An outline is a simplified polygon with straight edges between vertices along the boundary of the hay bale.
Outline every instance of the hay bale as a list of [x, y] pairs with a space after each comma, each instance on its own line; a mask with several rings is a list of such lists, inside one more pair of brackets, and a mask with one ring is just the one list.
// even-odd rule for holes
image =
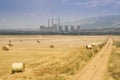
[[95, 46], [96, 46], [96, 43], [93, 43], [90, 45]]
[[8, 46], [12, 47], [14, 45], [12, 43], [8, 43]]
[[19, 41], [22, 42], [22, 40]]
[[50, 48], [54, 48], [54, 45], [50, 45]]
[[9, 51], [9, 47], [7, 46], [3, 46], [2, 49], [2, 51]]
[[92, 45], [86, 45], [86, 49], [92, 49]]
[[40, 41], [41, 40], [37, 39], [37, 43], [40, 43]]
[[12, 42], [12, 40], [9, 40], [9, 42]]
[[21, 72], [23, 72], [25, 67], [24, 64], [25, 63], [13, 63], [12, 66], [12, 73]]

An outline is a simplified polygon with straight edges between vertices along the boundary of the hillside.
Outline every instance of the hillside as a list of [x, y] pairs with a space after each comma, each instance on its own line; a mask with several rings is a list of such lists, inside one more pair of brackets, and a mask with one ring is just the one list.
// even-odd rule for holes
[[120, 15], [116, 15], [112, 16], [101, 16], [88, 18], [74, 21], [64, 23], [67, 24], [71, 24], [75, 25], [76, 24], [80, 24], [82, 29], [87, 29], [85, 28], [89, 29], [100, 28], [107, 28], [116, 27], [120, 27]]

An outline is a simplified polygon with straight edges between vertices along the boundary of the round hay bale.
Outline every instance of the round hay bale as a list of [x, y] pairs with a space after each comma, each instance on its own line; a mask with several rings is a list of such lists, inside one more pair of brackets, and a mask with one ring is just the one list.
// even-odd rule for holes
[[14, 45], [12, 43], [8, 43], [8, 46], [12, 47]]
[[54, 45], [50, 45], [50, 48], [54, 48]]
[[87, 50], [88, 49], [92, 49], [92, 45], [86, 45]]
[[22, 42], [22, 40], [19, 41]]
[[37, 39], [37, 43], [40, 43], [40, 41], [41, 40]]
[[9, 40], [9, 42], [12, 42], [12, 40]]
[[96, 43], [93, 43], [90, 45], [95, 46], [96, 46]]
[[12, 66], [12, 73], [21, 72], [23, 72], [25, 67], [24, 64], [25, 63], [13, 63]]
[[3, 46], [2, 49], [2, 51], [9, 51], [9, 47], [7, 46]]

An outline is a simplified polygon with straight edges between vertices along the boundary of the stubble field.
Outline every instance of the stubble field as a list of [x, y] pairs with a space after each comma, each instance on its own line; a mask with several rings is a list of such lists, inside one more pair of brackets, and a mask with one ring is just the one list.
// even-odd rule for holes
[[[38, 36], [34, 35], [30, 36], [17, 36], [19, 35], [13, 36], [2, 36], [1, 34], [0, 39], [0, 78], [4, 80], [12, 80], [16, 79], [23, 80], [64, 80], [68, 79], [68, 80], [75, 74], [77, 70], [86, 64], [92, 56], [94, 56], [95, 53], [101, 49], [98, 47], [96, 47], [90, 50], [87, 50], [85, 46], [86, 44], [90, 44], [94, 42], [94, 43], [99, 44], [106, 41], [107, 40], [107, 36], [58, 36]], [[11, 74], [11, 67], [12, 63], [16, 63], [17, 62], [21, 62], [25, 63], [25, 72], [21, 73], [19, 73]], [[3, 52], [2, 47], [8, 45], [8, 43], [12, 43], [13, 45], [14, 46], [9, 47], [9, 51], [4, 51]], [[37, 42], [37, 40], [40, 40], [40, 43]], [[51, 44], [54, 47], [50, 47]], [[8, 41], [11, 40], [10, 42]]]

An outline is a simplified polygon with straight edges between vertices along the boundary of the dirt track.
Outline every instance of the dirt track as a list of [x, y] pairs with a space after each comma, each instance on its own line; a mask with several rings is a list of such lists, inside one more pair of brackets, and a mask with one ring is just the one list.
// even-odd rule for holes
[[89, 65], [87, 65], [82, 69], [83, 70], [78, 72], [73, 80], [104, 80], [102, 79], [107, 68], [107, 65], [110, 52], [111, 54], [112, 45], [113, 43], [111, 38], [110, 37], [107, 43], [101, 50], [88, 64]]

